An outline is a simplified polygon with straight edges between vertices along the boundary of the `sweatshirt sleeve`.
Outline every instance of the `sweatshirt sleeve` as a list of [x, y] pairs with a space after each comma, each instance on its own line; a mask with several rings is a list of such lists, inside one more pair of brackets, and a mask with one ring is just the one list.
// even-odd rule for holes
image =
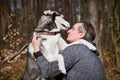
[[[43, 57], [45, 56], [39, 55], [40, 56], [36, 57], [36, 62], [38, 66], [39, 67], [41, 72], [43, 76], [43, 77], [47, 78], [51, 78], [57, 76], [59, 73], [60, 75], [59, 67], [58, 66], [58, 62], [57, 61], [49, 62]], [[64, 60], [66, 71], [70, 69], [78, 60], [78, 57], [77, 59], [75, 55], [74, 54], [74, 50], [73, 52], [71, 48], [73, 47], [67, 47], [63, 52], [62, 54], [64, 58]], [[41, 52], [39, 52], [35, 55], [41, 54]]]

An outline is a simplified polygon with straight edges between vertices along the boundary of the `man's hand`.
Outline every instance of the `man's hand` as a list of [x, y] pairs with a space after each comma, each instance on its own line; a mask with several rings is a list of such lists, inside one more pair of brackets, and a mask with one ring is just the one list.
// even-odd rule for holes
[[38, 38], [35, 34], [32, 39], [32, 43], [34, 50], [34, 52], [36, 52], [40, 51], [40, 38]]

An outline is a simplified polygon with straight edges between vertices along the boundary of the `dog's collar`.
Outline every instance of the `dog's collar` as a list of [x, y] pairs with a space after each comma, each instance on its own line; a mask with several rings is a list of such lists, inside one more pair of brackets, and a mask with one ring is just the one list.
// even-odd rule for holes
[[44, 35], [55, 35], [61, 32], [54, 32], [42, 31], [38, 31], [40, 32], [36, 32], [41, 34]]

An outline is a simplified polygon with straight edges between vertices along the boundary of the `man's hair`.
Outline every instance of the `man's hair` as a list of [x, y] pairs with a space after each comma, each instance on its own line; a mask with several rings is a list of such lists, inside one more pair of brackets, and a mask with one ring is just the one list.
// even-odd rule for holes
[[93, 41], [95, 39], [96, 35], [93, 25], [89, 22], [87, 21], [80, 21], [77, 23], [83, 23], [83, 27], [85, 29], [83, 29], [85, 33], [86, 31], [85, 40], [89, 41]]

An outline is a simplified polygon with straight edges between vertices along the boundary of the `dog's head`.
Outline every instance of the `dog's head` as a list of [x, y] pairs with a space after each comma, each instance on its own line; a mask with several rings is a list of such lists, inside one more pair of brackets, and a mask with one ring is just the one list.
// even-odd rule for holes
[[38, 22], [38, 25], [35, 29], [35, 31], [42, 31], [55, 32], [59, 32], [61, 30], [66, 30], [70, 28], [70, 23], [64, 19], [63, 15], [62, 15], [55, 11], [47, 10], [45, 11], [44, 11], [42, 16], [40, 18]]

